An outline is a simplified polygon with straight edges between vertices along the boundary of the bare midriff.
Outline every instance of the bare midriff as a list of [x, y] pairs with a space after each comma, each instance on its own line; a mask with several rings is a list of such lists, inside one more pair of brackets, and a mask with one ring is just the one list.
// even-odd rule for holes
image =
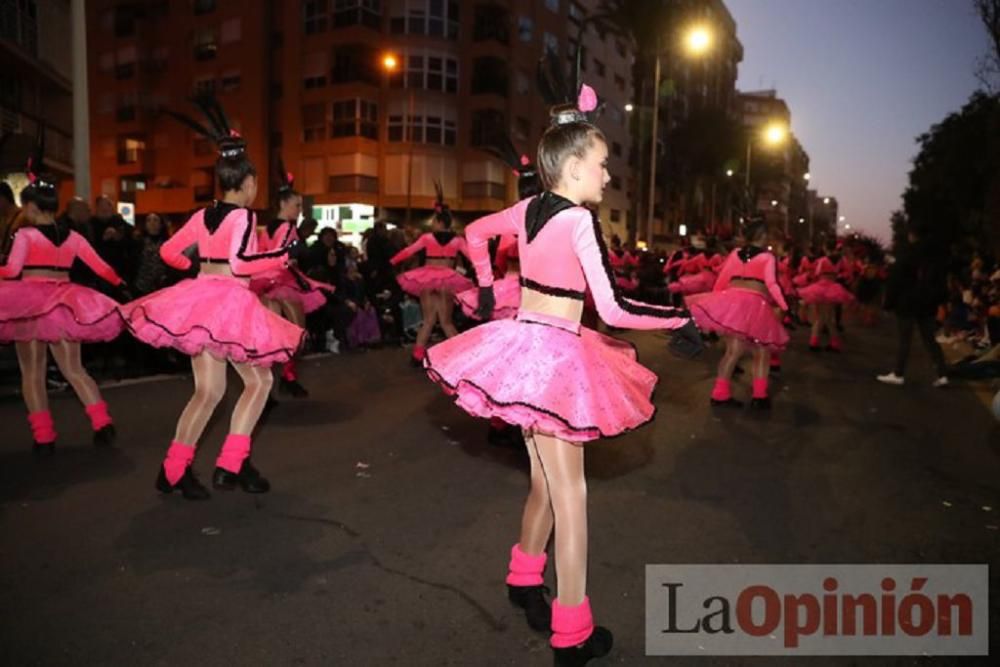
[[738, 278], [734, 278], [730, 280], [729, 286], [753, 291], [761, 294], [768, 298], [770, 294], [765, 284], [757, 281]]
[[201, 275], [220, 276], [231, 277], [245, 281], [249, 279], [234, 275], [229, 264], [219, 264], [202, 262], [199, 270]]
[[24, 269], [21, 275], [22, 279], [49, 280], [68, 280], [68, 269], [63, 270], [53, 269]]
[[435, 257], [433, 258], [426, 258], [426, 266], [441, 266], [449, 268], [453, 268], [455, 264], [455, 260], [452, 258]]
[[522, 287], [521, 295], [520, 312], [537, 313], [542, 315], [551, 316], [574, 322], [580, 322], [583, 309], [583, 301], [572, 298], [548, 295], [526, 287]]

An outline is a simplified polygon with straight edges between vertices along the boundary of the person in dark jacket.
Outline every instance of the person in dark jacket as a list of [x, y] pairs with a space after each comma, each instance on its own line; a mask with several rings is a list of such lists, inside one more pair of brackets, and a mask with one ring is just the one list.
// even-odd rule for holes
[[921, 239], [917, 231], [910, 229], [907, 242], [898, 249], [895, 262], [890, 269], [886, 290], [885, 308], [895, 313], [897, 319], [899, 339], [896, 366], [892, 372], [876, 377], [881, 382], [894, 385], [903, 385], [914, 329], [918, 330], [926, 348], [936, 367], [937, 379], [932, 383], [936, 388], [948, 385], [947, 367], [942, 350], [935, 339], [936, 322], [935, 315], [939, 305], [948, 300], [946, 258], [941, 257], [932, 246]]
[[94, 218], [90, 221], [98, 254], [129, 284], [133, 281], [136, 262], [136, 245], [134, 241], [134, 230], [115, 209], [114, 203], [106, 196], [102, 196], [97, 199]]

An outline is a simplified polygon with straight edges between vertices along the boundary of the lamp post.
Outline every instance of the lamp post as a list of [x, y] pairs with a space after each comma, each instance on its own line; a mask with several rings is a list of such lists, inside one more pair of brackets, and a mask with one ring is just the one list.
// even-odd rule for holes
[[[403, 83], [408, 92], [408, 98], [406, 119], [403, 126], [404, 137], [407, 142], [407, 183], [406, 204], [405, 223], [408, 228], [411, 221], [412, 174], [413, 142], [412, 122], [414, 109], [414, 93], [404, 78]], [[387, 73], [392, 74], [401, 68], [399, 59], [395, 54], [387, 53], [382, 60], [383, 67]]]

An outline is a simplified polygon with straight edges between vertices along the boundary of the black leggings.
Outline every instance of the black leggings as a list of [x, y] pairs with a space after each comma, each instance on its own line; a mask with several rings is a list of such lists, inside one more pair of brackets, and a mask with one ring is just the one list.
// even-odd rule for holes
[[933, 316], [906, 316], [897, 314], [898, 331], [899, 337], [898, 353], [895, 373], [900, 376], [904, 375], [906, 363], [909, 356], [911, 342], [914, 328], [917, 328], [926, 348], [934, 363], [939, 376], [945, 375], [947, 368], [943, 353], [935, 338], [936, 323]]

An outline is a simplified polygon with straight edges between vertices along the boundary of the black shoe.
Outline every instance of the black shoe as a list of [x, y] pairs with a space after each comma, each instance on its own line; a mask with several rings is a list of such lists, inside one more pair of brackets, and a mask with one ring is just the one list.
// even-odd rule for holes
[[710, 398], [710, 402], [711, 406], [716, 407], [727, 407], [742, 408], [744, 403], [735, 399], [731, 398], [724, 400]]
[[41, 443], [35, 442], [32, 446], [32, 453], [35, 457], [40, 458], [50, 457], [54, 455], [54, 443]]
[[738, 365], [734, 367], [733, 372], [733, 376], [739, 376], [744, 374], [745, 372], [743, 368]]
[[115, 426], [113, 424], [109, 424], [94, 432], [93, 437], [93, 444], [98, 447], [109, 447], [113, 445], [116, 439], [117, 434]]
[[777, 375], [781, 373], [782, 367], [780, 366], [770, 366], [769, 369], [769, 374], [772, 374]]
[[749, 407], [754, 410], [760, 410], [765, 411], [771, 409], [771, 401], [770, 397], [765, 397], [763, 398], [752, 398]]
[[418, 368], [423, 368], [423, 360], [412, 356], [410, 358], [410, 363], [411, 367]]
[[532, 586], [514, 586], [508, 585], [508, 598], [512, 605], [525, 610], [525, 617], [529, 626], [535, 631], [547, 633], [551, 632], [551, 606], [544, 596], [549, 592], [548, 588], [542, 585]]
[[489, 427], [487, 439], [488, 443], [493, 446], [517, 449], [523, 448], [524, 444], [523, 435], [520, 428], [508, 425], [502, 428]]
[[810, 345], [809, 350], [814, 353], [819, 353], [823, 351], [824, 350], [820, 346], [816, 346]]
[[252, 465], [248, 457], [243, 462], [239, 473], [233, 473], [220, 467], [216, 467], [213, 476], [213, 488], [228, 491], [233, 490], [238, 486], [248, 493], [266, 493], [271, 489], [268, 481], [260, 475], [259, 471]]
[[840, 349], [828, 344], [825, 348], [825, 351], [830, 352], [836, 353], [840, 353], [842, 349]]
[[189, 500], [206, 500], [210, 498], [208, 490], [202, 485], [194, 474], [190, 466], [185, 471], [182, 477], [178, 480], [176, 484], [171, 484], [167, 479], [164, 467], [162, 465], [156, 482], [156, 487], [161, 493], [169, 494], [176, 490], [180, 490], [184, 499]]
[[303, 398], [308, 397], [309, 393], [297, 380], [287, 380], [283, 378], [279, 382], [279, 387], [282, 392], [290, 395], [295, 398]]
[[610, 630], [601, 626], [597, 626], [589, 638], [579, 646], [567, 648], [553, 648], [555, 667], [579, 667], [584, 665], [592, 659], [602, 657], [609, 653], [613, 645], [613, 636]]

